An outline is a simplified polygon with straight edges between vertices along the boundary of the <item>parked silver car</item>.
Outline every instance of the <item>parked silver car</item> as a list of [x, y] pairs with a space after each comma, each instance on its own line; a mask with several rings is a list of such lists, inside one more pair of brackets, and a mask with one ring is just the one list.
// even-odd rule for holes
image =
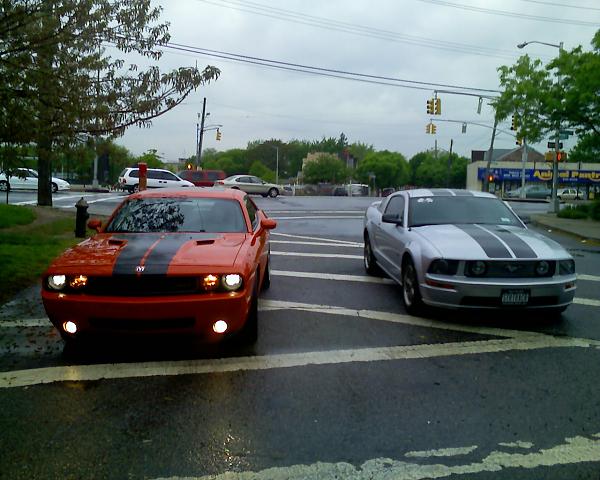
[[572, 303], [576, 288], [575, 264], [570, 254], [558, 243], [529, 229], [506, 204], [492, 194], [463, 190], [435, 189], [418, 189], [397, 192], [369, 207], [364, 218], [364, 265], [367, 272], [374, 275], [380, 267], [402, 287], [402, 296], [407, 312], [417, 314], [423, 305], [456, 308], [495, 308], [548, 309], [557, 315]]
[[274, 198], [280, 194], [280, 186], [266, 182], [258, 177], [249, 175], [234, 175], [215, 182], [215, 186], [223, 186], [238, 189], [250, 194], [260, 194], [264, 197], [268, 196]]

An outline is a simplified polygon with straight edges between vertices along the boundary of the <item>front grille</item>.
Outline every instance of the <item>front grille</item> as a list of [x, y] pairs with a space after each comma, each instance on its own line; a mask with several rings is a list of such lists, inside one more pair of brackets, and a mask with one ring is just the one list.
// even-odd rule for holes
[[188, 329], [193, 327], [195, 323], [195, 318], [154, 319], [126, 319], [104, 318], [90, 318], [89, 322], [92, 327], [101, 330], [141, 331], [163, 330], [184, 329]]
[[84, 292], [90, 295], [107, 296], [130, 296], [134, 297], [143, 296], [180, 295], [200, 293], [200, 291], [197, 277], [175, 277], [163, 275], [117, 275], [108, 277], [90, 277]]
[[537, 275], [535, 269], [539, 261], [485, 261], [487, 268], [484, 275], [477, 277], [474, 275], [470, 274], [468, 266], [469, 262], [467, 262], [465, 270], [465, 276], [480, 278], [544, 278], [551, 277], [555, 274], [556, 265], [556, 261], [548, 261], [550, 267], [547, 273], [543, 275]]
[[461, 305], [465, 306], [474, 307], [518, 308], [521, 307], [532, 307], [553, 306], [558, 303], [558, 296], [547, 296], [529, 297], [529, 301], [526, 305], [508, 306], [502, 305], [501, 299], [498, 297], [485, 297], [465, 296], [461, 301]]

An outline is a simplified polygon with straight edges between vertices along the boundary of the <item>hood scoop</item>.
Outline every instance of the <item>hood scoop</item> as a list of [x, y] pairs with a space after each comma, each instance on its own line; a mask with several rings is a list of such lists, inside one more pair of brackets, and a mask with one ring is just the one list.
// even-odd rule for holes
[[209, 245], [214, 244], [215, 240], [213, 239], [202, 239], [200, 240], [196, 240], [196, 245], [198, 246], [205, 245]]
[[108, 240], [108, 244], [111, 245], [118, 246], [122, 246], [126, 244], [127, 243], [126, 240], [120, 239], [112, 239], [112, 238]]

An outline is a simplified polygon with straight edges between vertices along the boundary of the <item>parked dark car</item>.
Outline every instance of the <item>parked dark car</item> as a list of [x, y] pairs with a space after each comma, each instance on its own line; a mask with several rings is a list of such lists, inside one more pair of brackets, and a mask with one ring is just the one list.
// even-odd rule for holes
[[178, 175], [182, 178], [193, 183], [195, 186], [212, 187], [216, 181], [225, 179], [226, 175], [224, 171], [220, 170], [184, 170], [179, 172]]
[[[525, 198], [538, 199], [550, 199], [552, 195], [552, 190], [544, 185], [526, 185], [525, 188]], [[505, 192], [505, 197], [510, 198], [521, 198], [521, 187]]]

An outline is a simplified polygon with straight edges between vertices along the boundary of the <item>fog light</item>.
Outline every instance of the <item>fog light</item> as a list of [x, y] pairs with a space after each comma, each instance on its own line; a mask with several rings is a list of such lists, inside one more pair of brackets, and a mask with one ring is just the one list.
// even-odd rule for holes
[[485, 274], [487, 269], [487, 266], [485, 262], [481, 261], [475, 261], [470, 263], [468, 269], [471, 275], [474, 276], [481, 276]]
[[66, 321], [68, 322], [64, 322], [62, 326], [64, 331], [70, 334], [75, 334], [77, 331], [77, 326], [74, 322], [70, 321]]
[[543, 276], [549, 273], [550, 267], [549, 263], [546, 261], [541, 261], [536, 264], [535, 271], [538, 276]]
[[66, 276], [64, 275], [50, 275], [47, 280], [49, 288], [50, 288], [54, 290], [60, 290], [64, 288], [66, 283]]
[[219, 320], [214, 323], [212, 328], [215, 333], [221, 334], [226, 332], [228, 328], [228, 326], [226, 322], [222, 320]]

